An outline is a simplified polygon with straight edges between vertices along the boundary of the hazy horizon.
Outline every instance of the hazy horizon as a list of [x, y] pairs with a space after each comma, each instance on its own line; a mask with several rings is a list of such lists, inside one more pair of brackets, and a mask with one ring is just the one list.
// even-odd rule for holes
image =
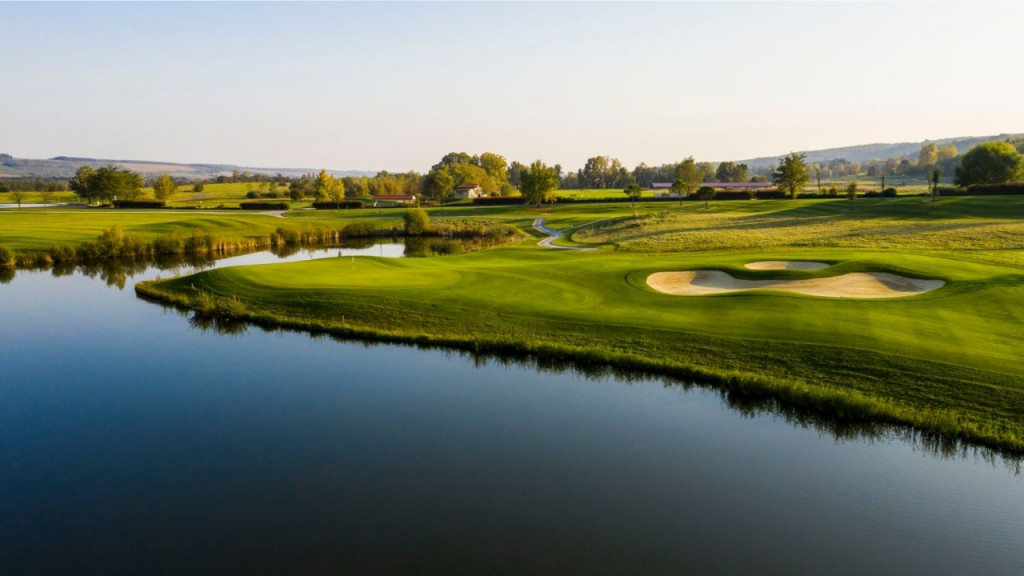
[[626, 165], [671, 163], [692, 155], [701, 160], [735, 160], [877, 142], [908, 142], [949, 137], [1024, 132], [1018, 97], [1024, 90], [1013, 38], [1024, 17], [1024, 4], [757, 3], [385, 4], [192, 3], [0, 4], [0, 17], [7, 25], [0, 47], [8, 56], [0, 66], [0, 151], [27, 158], [71, 156], [268, 167], [325, 167], [337, 170], [426, 170], [449, 151], [494, 152], [521, 163], [539, 159], [574, 170], [595, 154], [617, 157]]

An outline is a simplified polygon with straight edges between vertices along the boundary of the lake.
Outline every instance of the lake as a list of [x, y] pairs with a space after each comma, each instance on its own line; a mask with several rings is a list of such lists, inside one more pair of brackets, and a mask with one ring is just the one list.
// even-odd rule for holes
[[[373, 345], [243, 326], [211, 330], [181, 312], [136, 299], [131, 283], [171, 272], [150, 269], [115, 283], [104, 274], [20, 272], [0, 290], [0, 573], [16, 575], [57, 574], [843, 574], [1018, 575], [1024, 565], [1024, 483], [1016, 465], [969, 448], [945, 455], [914, 435], [884, 428], [859, 427], [744, 400], [688, 383], [618, 374], [584, 374], [574, 368], [403, 346]], [[259, 263], [275, 257], [250, 254], [219, 263]], [[372, 246], [360, 254], [400, 256], [400, 249]], [[334, 250], [293, 254], [290, 259], [338, 256]]]

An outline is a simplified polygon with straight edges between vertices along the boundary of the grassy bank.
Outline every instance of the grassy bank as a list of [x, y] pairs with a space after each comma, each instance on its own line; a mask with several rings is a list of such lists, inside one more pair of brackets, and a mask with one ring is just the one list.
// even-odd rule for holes
[[[217, 315], [361, 338], [430, 343], [467, 349], [569, 359], [701, 379], [830, 414], [913, 425], [922, 430], [1017, 451], [1024, 450], [1024, 380], [1018, 355], [1024, 342], [1024, 244], [1024, 199], [1015, 197], [928, 198], [712, 202], [708, 210], [700, 203], [597, 204], [529, 207], [437, 207], [429, 209], [433, 222], [506, 222], [527, 231], [534, 218], [543, 217], [551, 227], [569, 232], [567, 242], [590, 243], [601, 249], [585, 252], [547, 251], [525, 242], [519, 246], [435, 259], [322, 261], [209, 271], [191, 277], [138, 286], [139, 293]], [[0, 243], [21, 250], [92, 240], [114, 223], [128, 234], [159, 236], [178, 229], [183, 237], [195, 227], [219, 237], [270, 236], [281, 226], [296, 230], [340, 230], [348, 226], [401, 227], [402, 210], [296, 211], [285, 218], [227, 212], [26, 211], [1, 214]], [[695, 297], [662, 295], [645, 285], [651, 272], [715, 268], [743, 278], [809, 278], [865, 271], [945, 280], [945, 287], [924, 295], [888, 300], [829, 299], [766, 291]], [[743, 264], [770, 259], [820, 260], [833, 265], [820, 271], [750, 271]]]
[[[348, 336], [449, 345], [473, 350], [535, 354], [704, 379], [725, 386], [770, 395], [801, 406], [839, 415], [914, 425], [922, 430], [1014, 450], [1024, 450], [1024, 385], [1017, 356], [1024, 339], [1019, 328], [1024, 317], [1024, 273], [1015, 269], [942, 257], [858, 251], [630, 255], [604, 251], [568, 254], [518, 247], [432, 260], [361, 259], [355, 263], [329, 260], [213, 271], [139, 287], [140, 293], [217, 314], [272, 324], [328, 331]], [[830, 275], [856, 271], [881, 271], [947, 280], [948, 286], [927, 295], [880, 301], [839, 300], [765, 291], [705, 297], [680, 297], [657, 293], [644, 284], [649, 272], [714, 267], [738, 275], [753, 275], [742, 264], [757, 259], [817, 259], [836, 263], [830, 269], [813, 272], [760, 272], [761, 277]]]

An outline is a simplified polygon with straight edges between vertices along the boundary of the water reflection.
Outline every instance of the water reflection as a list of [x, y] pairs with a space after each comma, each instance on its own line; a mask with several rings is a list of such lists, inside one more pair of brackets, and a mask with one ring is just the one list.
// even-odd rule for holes
[[[169, 271], [175, 274], [187, 274], [222, 267], [286, 262], [330, 257], [371, 256], [390, 258], [403, 257], [427, 257], [451, 255], [484, 249], [499, 245], [502, 241], [489, 238], [461, 238], [409, 237], [400, 242], [394, 239], [371, 238], [348, 238], [342, 243], [318, 246], [311, 246], [292, 243], [279, 245], [271, 249], [217, 259], [205, 254], [162, 254], [151, 260], [108, 260], [95, 263], [81, 264], [62, 262], [47, 262], [42, 267], [25, 269], [49, 269], [54, 277], [71, 276], [77, 271], [90, 278], [100, 277], [108, 286], [123, 290], [130, 279], [152, 270]], [[0, 267], [0, 283], [7, 284], [16, 277], [16, 269], [12, 267]]]
[[[635, 370], [608, 365], [574, 361], [530, 354], [526, 355], [463, 350], [423, 344], [413, 344], [354, 339], [334, 334], [302, 331], [254, 324], [266, 332], [302, 333], [315, 340], [327, 337], [341, 344], [359, 344], [366, 348], [385, 346], [396, 346], [443, 353], [448, 357], [458, 357], [471, 361], [476, 369], [497, 366], [512, 369], [528, 369], [542, 374], [571, 375], [595, 381], [612, 381], [627, 385], [655, 382], [668, 389], [712, 391], [719, 396], [722, 404], [745, 419], [755, 419], [768, 416], [781, 420], [796, 428], [812, 430], [839, 443], [870, 443], [895, 440], [906, 443], [919, 453], [941, 459], [974, 459], [994, 466], [1002, 466], [1017, 477], [1021, 475], [1024, 455], [974, 444], [937, 434], [929, 433], [907, 426], [856, 418], [843, 417], [786, 403], [768, 395], [733, 389], [723, 389], [721, 384], [681, 379], [668, 375]], [[235, 337], [247, 334], [249, 323], [231, 319], [207, 317], [185, 311], [190, 316], [189, 323], [194, 329]]]

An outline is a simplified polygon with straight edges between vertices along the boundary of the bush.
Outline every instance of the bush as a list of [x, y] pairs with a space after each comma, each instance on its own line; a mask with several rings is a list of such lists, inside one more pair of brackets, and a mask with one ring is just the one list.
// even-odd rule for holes
[[280, 242], [287, 245], [299, 244], [301, 240], [300, 233], [296, 230], [279, 227], [276, 231], [276, 234]]
[[342, 231], [343, 236], [348, 237], [363, 237], [376, 235], [373, 227], [366, 223], [354, 223], [346, 226]]
[[[504, 196], [502, 197], [481, 197], [473, 199], [473, 204], [480, 206], [523, 205], [525, 201], [522, 196]], [[560, 203], [565, 199], [559, 198]]]
[[245, 197], [248, 199], [259, 199], [260, 197], [260, 193], [256, 191], [251, 191], [247, 192]]
[[169, 254], [179, 254], [184, 253], [184, 242], [175, 232], [170, 235], [156, 238], [153, 242], [153, 249], [155, 253], [164, 255]]
[[118, 200], [113, 203], [115, 208], [149, 209], [155, 209], [164, 208], [166, 205], [165, 201], [159, 200], [147, 200]]
[[54, 246], [50, 251], [51, 256], [56, 263], [61, 264], [74, 263], [76, 260], [76, 251], [74, 247], [68, 246]]
[[0, 268], [14, 267], [15, 262], [15, 253], [11, 250], [5, 246], [0, 245]]
[[406, 212], [403, 216], [406, 234], [419, 236], [428, 231], [430, 225], [428, 213], [425, 210], [417, 208]]
[[897, 190], [893, 187], [889, 187], [882, 190], [881, 197], [892, 198], [897, 196]]
[[241, 210], [256, 210], [265, 211], [288, 210], [289, 208], [288, 204], [283, 202], [278, 203], [272, 202], [263, 202], [258, 201], [254, 202], [243, 202], [238, 205]]
[[969, 186], [966, 191], [967, 195], [976, 196], [1003, 195], [1024, 195], [1024, 183], [1016, 183], [990, 184], [981, 184]]
[[318, 210], [331, 209], [356, 209], [364, 207], [364, 203], [362, 200], [354, 199], [349, 199], [338, 202], [325, 200], [315, 200], [312, 207]]

